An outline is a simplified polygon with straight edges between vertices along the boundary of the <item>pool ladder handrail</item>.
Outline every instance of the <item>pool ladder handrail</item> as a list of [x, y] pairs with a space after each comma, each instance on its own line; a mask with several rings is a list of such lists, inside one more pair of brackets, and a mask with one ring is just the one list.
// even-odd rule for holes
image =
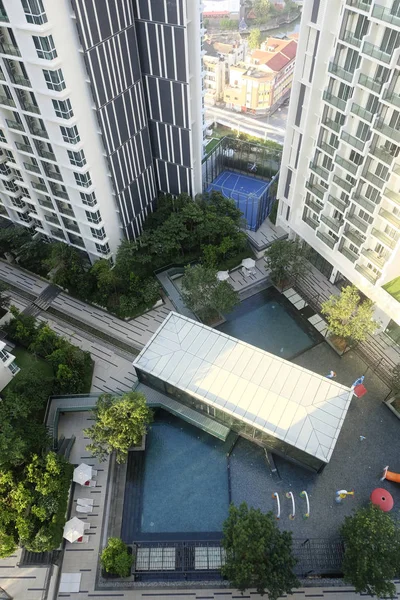
[[295, 502], [293, 493], [290, 491], [286, 493], [286, 496], [287, 498], [292, 500], [292, 512], [289, 516], [290, 521], [295, 519]]
[[281, 513], [280, 503], [279, 494], [276, 492], [275, 491], [272, 495], [272, 498], [275, 498], [277, 502], [277, 512], [276, 519], [279, 520], [280, 518], [280, 511]]

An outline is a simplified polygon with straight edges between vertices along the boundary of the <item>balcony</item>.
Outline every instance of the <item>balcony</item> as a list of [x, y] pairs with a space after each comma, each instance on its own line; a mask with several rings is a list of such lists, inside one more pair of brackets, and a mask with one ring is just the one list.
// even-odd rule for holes
[[384, 266], [386, 262], [389, 257], [389, 255], [382, 255], [370, 249], [362, 249], [362, 254], [369, 260], [375, 264], [378, 268], [382, 269]]
[[325, 90], [323, 94], [323, 99], [336, 108], [337, 108], [342, 111], [345, 111], [346, 107], [346, 101], [340, 98], [339, 98], [335, 95], [327, 90]]
[[383, 232], [376, 228], [372, 228], [372, 235], [386, 246], [391, 249], [393, 249], [396, 245], [399, 238], [399, 234], [397, 234], [395, 238], [392, 238]]
[[46, 221], [54, 224], [58, 226], [60, 226], [60, 223], [57, 217], [51, 216], [46, 215], [45, 218]]
[[353, 189], [353, 185], [341, 178], [336, 175], [334, 175], [333, 178], [333, 183], [337, 184], [338, 185], [343, 189], [350, 194], [351, 193]]
[[352, 199], [354, 202], [360, 206], [365, 209], [371, 214], [373, 214], [377, 205], [373, 202], [364, 197], [359, 194], [353, 194]]
[[356, 231], [350, 229], [348, 230], [343, 232], [343, 235], [354, 244], [359, 247], [360, 246], [365, 242], [365, 237], [360, 234]]
[[47, 131], [40, 128], [35, 127], [31, 125], [30, 124], [29, 128], [32, 135], [43, 138], [48, 139], [49, 137]]
[[385, 188], [384, 192], [383, 192], [385, 197], [389, 199], [393, 202], [400, 206], [400, 193], [394, 191], [389, 189], [390, 188]]
[[16, 108], [16, 105], [13, 99], [2, 95], [0, 95], [0, 105], [9, 106]]
[[345, 215], [346, 220], [356, 227], [356, 228], [364, 233], [366, 233], [368, 229], [368, 223], [367, 223], [362, 219], [356, 215], [354, 214], [350, 214], [352, 215]]
[[391, 13], [391, 10], [383, 6], [375, 4], [372, 11], [372, 17], [390, 24], [400, 27], [400, 16]]
[[47, 209], [52, 210], [54, 211], [54, 207], [52, 203], [48, 200], [40, 199], [39, 197], [39, 204], [43, 207]]
[[20, 99], [20, 103], [23, 110], [27, 112], [38, 114], [40, 114], [40, 110], [37, 106], [30, 103], [24, 101]]
[[322, 222], [326, 225], [332, 230], [338, 233], [343, 224], [343, 221], [341, 221], [328, 217], [324, 215], [320, 215], [320, 218]]
[[311, 170], [321, 177], [327, 181], [329, 177], [329, 172], [328, 170], [313, 162], [310, 162], [309, 166]]
[[377, 46], [368, 42], [364, 42], [362, 49], [363, 53], [376, 59], [387, 64], [391, 63], [392, 54], [389, 54], [383, 51]]
[[59, 181], [63, 181], [62, 175], [59, 173], [58, 172], [46, 169], [45, 171], [47, 176], [48, 177]]
[[10, 56], [14, 56], [21, 57], [21, 55], [20, 51], [18, 47], [11, 44], [4, 43], [0, 43], [0, 54], [4, 54]]
[[319, 198], [322, 200], [324, 199], [324, 194], [325, 196], [326, 189], [321, 186], [321, 185], [307, 181], [306, 182], [306, 188], [309, 190]]
[[339, 133], [342, 126], [343, 125], [339, 123], [330, 119], [331, 118], [326, 117], [323, 121], [322, 124], [325, 125], [337, 133]]
[[362, 40], [356, 37], [352, 31], [346, 30], [340, 38], [341, 40], [354, 46], [358, 48], [362, 47], [361, 46]]
[[353, 147], [362, 152], [364, 151], [366, 147], [367, 141], [363, 141], [348, 133], [344, 131], [341, 134], [341, 139], [348, 143]]
[[327, 198], [328, 202], [334, 206], [339, 210], [344, 213], [347, 208], [349, 204], [342, 200], [336, 198], [328, 194]]
[[73, 231], [77, 233], [81, 233], [80, 232], [79, 226], [75, 223], [69, 222], [65, 222], [65, 219], [64, 221], [64, 225], [67, 230]]
[[57, 203], [58, 209], [60, 213], [71, 217], [75, 218], [75, 215], [73, 210], [67, 205], [63, 205], [62, 203], [58, 202]]
[[37, 149], [40, 156], [45, 159], [56, 162], [56, 157], [54, 153], [47, 151], [43, 150], [42, 148], [38, 147]]
[[14, 120], [6, 119], [7, 126], [11, 129], [20, 131], [25, 132], [25, 129], [22, 123], [19, 122]]
[[326, 143], [327, 142], [321, 141], [317, 143], [317, 146], [322, 150], [331, 156], [333, 156], [336, 151], [337, 148]]
[[395, 156], [393, 155], [389, 152], [383, 147], [381, 147], [375, 146], [375, 148], [370, 148], [369, 153], [388, 165], [391, 165]]
[[383, 100], [397, 107], [398, 108], [400, 108], [400, 95], [392, 91], [391, 92], [387, 91], [385, 91], [383, 95]]
[[347, 0], [346, 4], [351, 7], [359, 9], [366, 12], [369, 12], [371, 6], [372, 0]]
[[398, 143], [400, 143], [400, 131], [391, 127], [390, 126], [385, 124], [383, 118], [378, 118], [373, 127], [385, 135], [390, 139]]
[[51, 189], [54, 196], [64, 199], [69, 200], [69, 197], [67, 193], [61, 190], [59, 190], [53, 186], [51, 186]]
[[349, 260], [353, 263], [359, 258], [359, 255], [352, 251], [351, 249], [344, 246], [338, 250], [341, 253]]
[[26, 170], [39, 174], [41, 173], [40, 168], [36, 165], [29, 163], [23, 163]]
[[359, 78], [359, 84], [378, 94], [380, 94], [383, 84], [383, 82], [380, 83], [379, 81], [371, 78], [367, 76], [362, 73], [360, 73]]
[[31, 182], [33, 188], [39, 191], [46, 193], [48, 193], [47, 187], [44, 184], [35, 182]]
[[394, 226], [398, 229], [400, 229], [400, 219], [394, 214], [390, 211], [387, 210], [383, 208], [382, 207], [379, 211], [379, 216], [386, 220], [389, 223]]
[[370, 123], [372, 122], [374, 115], [374, 114], [359, 105], [355, 103], [353, 103], [351, 108], [351, 112], [356, 115]]
[[303, 216], [302, 220], [308, 225], [314, 229], [314, 230], [319, 226], [319, 222], [309, 217]]
[[368, 171], [364, 173], [363, 172], [362, 177], [377, 187], [377, 188], [382, 189], [386, 182], [386, 181], [377, 176], [369, 171]]
[[355, 264], [355, 269], [360, 273], [373, 284], [375, 284], [377, 280], [380, 276], [380, 274], [376, 274], [365, 266], [358, 264], [356, 266]]
[[15, 144], [18, 150], [31, 154], [33, 154], [33, 150], [31, 146], [29, 145], [18, 142], [15, 142]]
[[50, 229], [50, 234], [51, 236], [57, 238], [55, 239], [60, 239], [64, 241], [66, 240], [64, 232], [60, 229], [58, 230]]
[[347, 82], [350, 83], [352, 82], [354, 74], [354, 72], [349, 72], [347, 71], [336, 63], [332, 62], [329, 63], [328, 71], [332, 74], [333, 74]]
[[361, 165], [357, 165], [350, 161], [346, 159], [345, 159], [339, 155], [335, 155], [335, 162], [340, 166], [345, 169], [349, 172], [354, 175], [356, 175]]
[[336, 241], [330, 236], [323, 233], [319, 231], [316, 232], [318, 238], [319, 238], [328, 246], [332, 249], [333, 249], [336, 243]]
[[323, 207], [316, 202], [310, 198], [306, 198], [305, 203], [306, 205], [317, 213], [320, 213]]

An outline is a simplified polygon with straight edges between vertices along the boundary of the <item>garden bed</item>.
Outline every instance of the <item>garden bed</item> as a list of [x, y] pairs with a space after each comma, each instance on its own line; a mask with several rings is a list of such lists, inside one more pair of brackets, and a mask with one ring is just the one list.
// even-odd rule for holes
[[399, 420], [400, 418], [400, 397], [392, 397], [385, 401], [385, 403], [392, 412], [396, 415]]

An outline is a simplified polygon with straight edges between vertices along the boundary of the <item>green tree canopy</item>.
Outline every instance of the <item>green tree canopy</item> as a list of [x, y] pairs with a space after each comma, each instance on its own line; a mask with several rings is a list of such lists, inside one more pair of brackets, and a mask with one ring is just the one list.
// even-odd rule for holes
[[271, 7], [271, 3], [270, 0], [254, 0], [253, 4], [253, 8], [256, 15], [259, 20], [260, 18], [260, 22], [266, 22], [268, 19]]
[[231, 505], [229, 511], [229, 515], [223, 526], [223, 537], [222, 544], [226, 551], [226, 563], [222, 570], [223, 576], [229, 580], [233, 586], [243, 592], [248, 589], [255, 587], [258, 593], [263, 594], [268, 593], [269, 600], [276, 600], [280, 595], [292, 593], [292, 588], [299, 584], [293, 572], [296, 562], [292, 552], [292, 534], [287, 531], [280, 531], [272, 512], [265, 514], [258, 509], [249, 508], [245, 502], [238, 507]]
[[153, 414], [147, 405], [145, 395], [133, 391], [122, 395], [121, 397], [104, 394], [99, 397], [94, 411], [95, 421], [93, 426], [83, 431], [91, 439], [91, 443], [85, 448], [103, 462], [111, 452], [115, 451], [117, 462], [124, 462], [127, 458], [129, 448], [140, 443], [148, 425], [152, 422]]
[[214, 268], [210, 268], [202, 265], [186, 266], [184, 275], [182, 279], [182, 296], [185, 303], [190, 309], [203, 319], [207, 320], [213, 317], [217, 313], [223, 313], [230, 312], [239, 301], [238, 294], [227, 281], [219, 281], [217, 278], [217, 272]]
[[109, 538], [107, 544], [102, 553], [100, 558], [102, 566], [107, 573], [118, 575], [121, 577], [128, 577], [130, 574], [133, 561], [133, 557], [129, 554], [127, 545], [120, 539], [115, 537], [113, 538]]
[[261, 33], [259, 29], [252, 29], [248, 37], [248, 42], [249, 48], [253, 50], [256, 49], [260, 48], [261, 42]]
[[333, 334], [339, 337], [356, 342], [364, 341], [368, 335], [373, 333], [379, 328], [379, 324], [373, 320], [374, 305], [372, 301], [368, 299], [362, 301], [359, 292], [355, 286], [347, 286], [341, 290], [340, 295], [333, 295], [321, 305], [321, 312], [327, 319], [329, 331]]
[[86, 298], [89, 292], [91, 285], [90, 279], [87, 274], [87, 268], [82, 254], [75, 248], [64, 243], [60, 242], [51, 245], [51, 252], [50, 256], [45, 262], [46, 267], [53, 272], [53, 282], [68, 290], [75, 295], [82, 298]]
[[274, 283], [278, 285], [282, 285], [286, 282], [291, 282], [303, 274], [305, 269], [304, 258], [304, 252], [302, 247], [298, 242], [284, 239], [274, 241], [267, 249], [265, 253], [266, 263], [266, 267], [271, 271], [271, 278]]
[[369, 506], [357, 510], [353, 516], [346, 517], [341, 531], [345, 544], [345, 552], [343, 564], [344, 577], [347, 582], [354, 586], [357, 593], [365, 593], [380, 598], [387, 597], [394, 598], [396, 594], [396, 588], [392, 580], [400, 574], [400, 532], [399, 525], [390, 514], [369, 503]]

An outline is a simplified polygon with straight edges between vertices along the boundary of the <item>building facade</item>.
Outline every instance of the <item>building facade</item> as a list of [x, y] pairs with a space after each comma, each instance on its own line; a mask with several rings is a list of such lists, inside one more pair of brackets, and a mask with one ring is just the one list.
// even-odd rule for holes
[[[0, 0], [0, 128], [0, 207], [1, 215], [50, 239], [63, 241], [87, 252], [92, 261], [100, 257], [111, 258], [123, 237], [133, 239], [140, 233], [144, 220], [153, 207], [159, 191], [175, 194], [182, 192], [193, 194], [201, 191], [201, 169], [203, 122], [202, 107], [202, 34], [200, 11], [195, 14], [194, 3], [178, 0], [160, 4], [151, 0], [59, 0]], [[193, 36], [189, 52], [188, 36]]]
[[331, 281], [344, 276], [377, 304], [377, 315], [385, 326], [391, 318], [400, 325], [400, 304], [382, 287], [400, 275], [400, 84], [399, 80], [400, 50], [400, 2], [396, 0], [308, 0], [304, 4], [278, 193], [280, 204], [277, 223], [304, 240], [331, 265]]
[[0, 392], [5, 388], [12, 379], [20, 370], [15, 361], [15, 356], [5, 350], [6, 344], [5, 342], [0, 342]]

